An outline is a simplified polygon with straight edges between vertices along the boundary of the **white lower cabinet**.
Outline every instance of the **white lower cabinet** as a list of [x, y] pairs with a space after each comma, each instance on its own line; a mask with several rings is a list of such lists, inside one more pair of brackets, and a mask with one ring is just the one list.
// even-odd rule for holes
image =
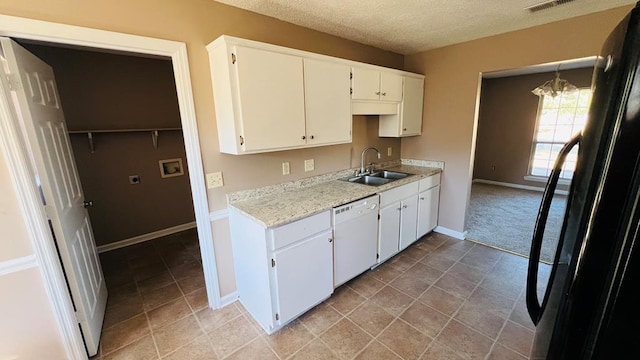
[[[318, 303], [330, 296], [333, 291], [333, 275], [332, 258], [333, 254], [332, 243], [332, 234], [330, 230], [298, 242], [275, 252], [273, 256], [274, 262], [274, 274], [276, 282], [275, 287], [276, 292], [278, 321], [283, 324], [288, 322]], [[332, 266], [328, 269], [327, 264]]]
[[230, 207], [229, 217], [238, 297], [241, 303], [267, 333], [273, 333], [301, 314], [328, 298], [333, 293], [333, 245], [330, 212], [326, 211], [276, 228], [267, 228], [251, 218]]
[[422, 179], [419, 184], [418, 205], [417, 232], [417, 238], [419, 238], [431, 231], [437, 226], [439, 202], [440, 182], [440, 175], [436, 174], [427, 178]]
[[379, 243], [378, 241], [378, 263], [381, 263], [405, 248], [416, 240], [417, 212], [417, 195], [419, 188], [418, 181], [406, 184], [381, 193], [380, 198]]

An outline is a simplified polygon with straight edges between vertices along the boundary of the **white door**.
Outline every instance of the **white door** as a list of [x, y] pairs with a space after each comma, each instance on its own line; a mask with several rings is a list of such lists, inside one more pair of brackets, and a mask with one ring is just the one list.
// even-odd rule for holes
[[380, 74], [380, 100], [392, 101], [396, 101], [398, 102], [402, 100], [403, 92], [403, 76], [399, 75], [399, 74], [382, 71]]
[[333, 254], [332, 233], [329, 231], [301, 241], [274, 254], [278, 309], [278, 318], [279, 324], [284, 324], [329, 297], [333, 291]]
[[0, 38], [3, 62], [7, 65], [3, 68], [9, 72], [12, 96], [21, 125], [29, 145], [42, 188], [46, 212], [51, 224], [76, 310], [77, 316], [89, 355], [96, 354], [98, 346], [107, 298], [107, 291], [99, 260], [87, 211], [83, 205], [84, 199], [64, 119], [53, 71], [48, 65], [8, 38]]
[[304, 77], [307, 145], [330, 144], [351, 142], [352, 117], [351, 110], [350, 85], [350, 67], [346, 65], [332, 62], [309, 59], [304, 59]]
[[400, 228], [400, 250], [404, 249], [414, 242], [416, 241], [417, 227], [418, 201], [418, 197], [414, 196], [413, 197], [406, 199], [401, 202], [402, 206]]
[[404, 77], [404, 88], [403, 101], [401, 109], [401, 117], [402, 121], [400, 134], [403, 136], [416, 135], [420, 135], [422, 127], [423, 100], [424, 90], [424, 80], [418, 78]]
[[437, 221], [439, 201], [439, 185], [420, 193], [418, 199], [419, 203], [418, 208], [418, 227], [417, 236], [419, 239], [437, 226]]
[[376, 70], [361, 68], [352, 68], [352, 99], [363, 100], [380, 100], [380, 72]]
[[303, 70], [303, 61], [301, 57], [245, 47], [236, 46], [236, 54], [237, 78], [244, 138], [244, 151], [273, 149], [306, 145], [304, 95]]
[[379, 228], [378, 237], [379, 235], [378, 252], [378, 263], [382, 262], [386, 260], [397, 253], [399, 249], [400, 219], [401, 208], [399, 200], [398, 202], [393, 203], [380, 210]]

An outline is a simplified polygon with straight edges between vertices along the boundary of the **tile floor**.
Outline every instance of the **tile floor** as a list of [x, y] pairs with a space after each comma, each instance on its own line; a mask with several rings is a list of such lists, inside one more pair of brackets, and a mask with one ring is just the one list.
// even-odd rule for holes
[[[360, 276], [337, 289], [333, 296], [273, 335], [267, 335], [253, 320], [238, 301], [219, 310], [208, 309], [198, 243], [194, 231], [188, 231], [100, 255], [110, 293], [99, 353], [91, 359], [383, 359], [527, 359], [533, 339], [533, 327], [526, 310], [523, 293], [527, 266], [526, 259], [467, 241], [462, 241], [439, 234], [429, 234], [381, 266]], [[541, 264], [542, 278], [549, 275], [549, 267]]]

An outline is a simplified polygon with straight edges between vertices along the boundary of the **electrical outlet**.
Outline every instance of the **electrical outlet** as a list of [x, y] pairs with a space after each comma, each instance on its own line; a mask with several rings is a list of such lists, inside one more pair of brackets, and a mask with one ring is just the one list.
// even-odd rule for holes
[[129, 176], [129, 183], [133, 185], [141, 183], [140, 182], [140, 176], [138, 175], [133, 175]]
[[307, 159], [309, 160], [305, 160], [304, 165], [305, 172], [313, 171], [314, 169], [314, 159]]
[[224, 186], [223, 185], [223, 180], [222, 173], [220, 172], [217, 172], [213, 173], [208, 173], [206, 174], [206, 178], [207, 188], [210, 189], [220, 187]]
[[285, 175], [289, 175], [290, 173], [290, 163], [288, 162], [283, 162], [282, 165], [282, 174]]
[[387, 156], [391, 156], [393, 151], [391, 150], [393, 150], [392, 147], [388, 147], [387, 150]]

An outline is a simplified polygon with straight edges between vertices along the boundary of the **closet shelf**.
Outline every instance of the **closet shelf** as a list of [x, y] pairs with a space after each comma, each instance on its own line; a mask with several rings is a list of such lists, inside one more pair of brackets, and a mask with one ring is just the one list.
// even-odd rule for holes
[[68, 133], [71, 134], [86, 134], [88, 140], [89, 146], [91, 153], [95, 153], [95, 147], [93, 134], [102, 133], [116, 133], [139, 132], [151, 132], [153, 147], [157, 149], [158, 141], [158, 136], [160, 131], [180, 131], [183, 129], [178, 127], [179, 128], [159, 128], [137, 129], [116, 129], [88, 130], [69, 130]]

